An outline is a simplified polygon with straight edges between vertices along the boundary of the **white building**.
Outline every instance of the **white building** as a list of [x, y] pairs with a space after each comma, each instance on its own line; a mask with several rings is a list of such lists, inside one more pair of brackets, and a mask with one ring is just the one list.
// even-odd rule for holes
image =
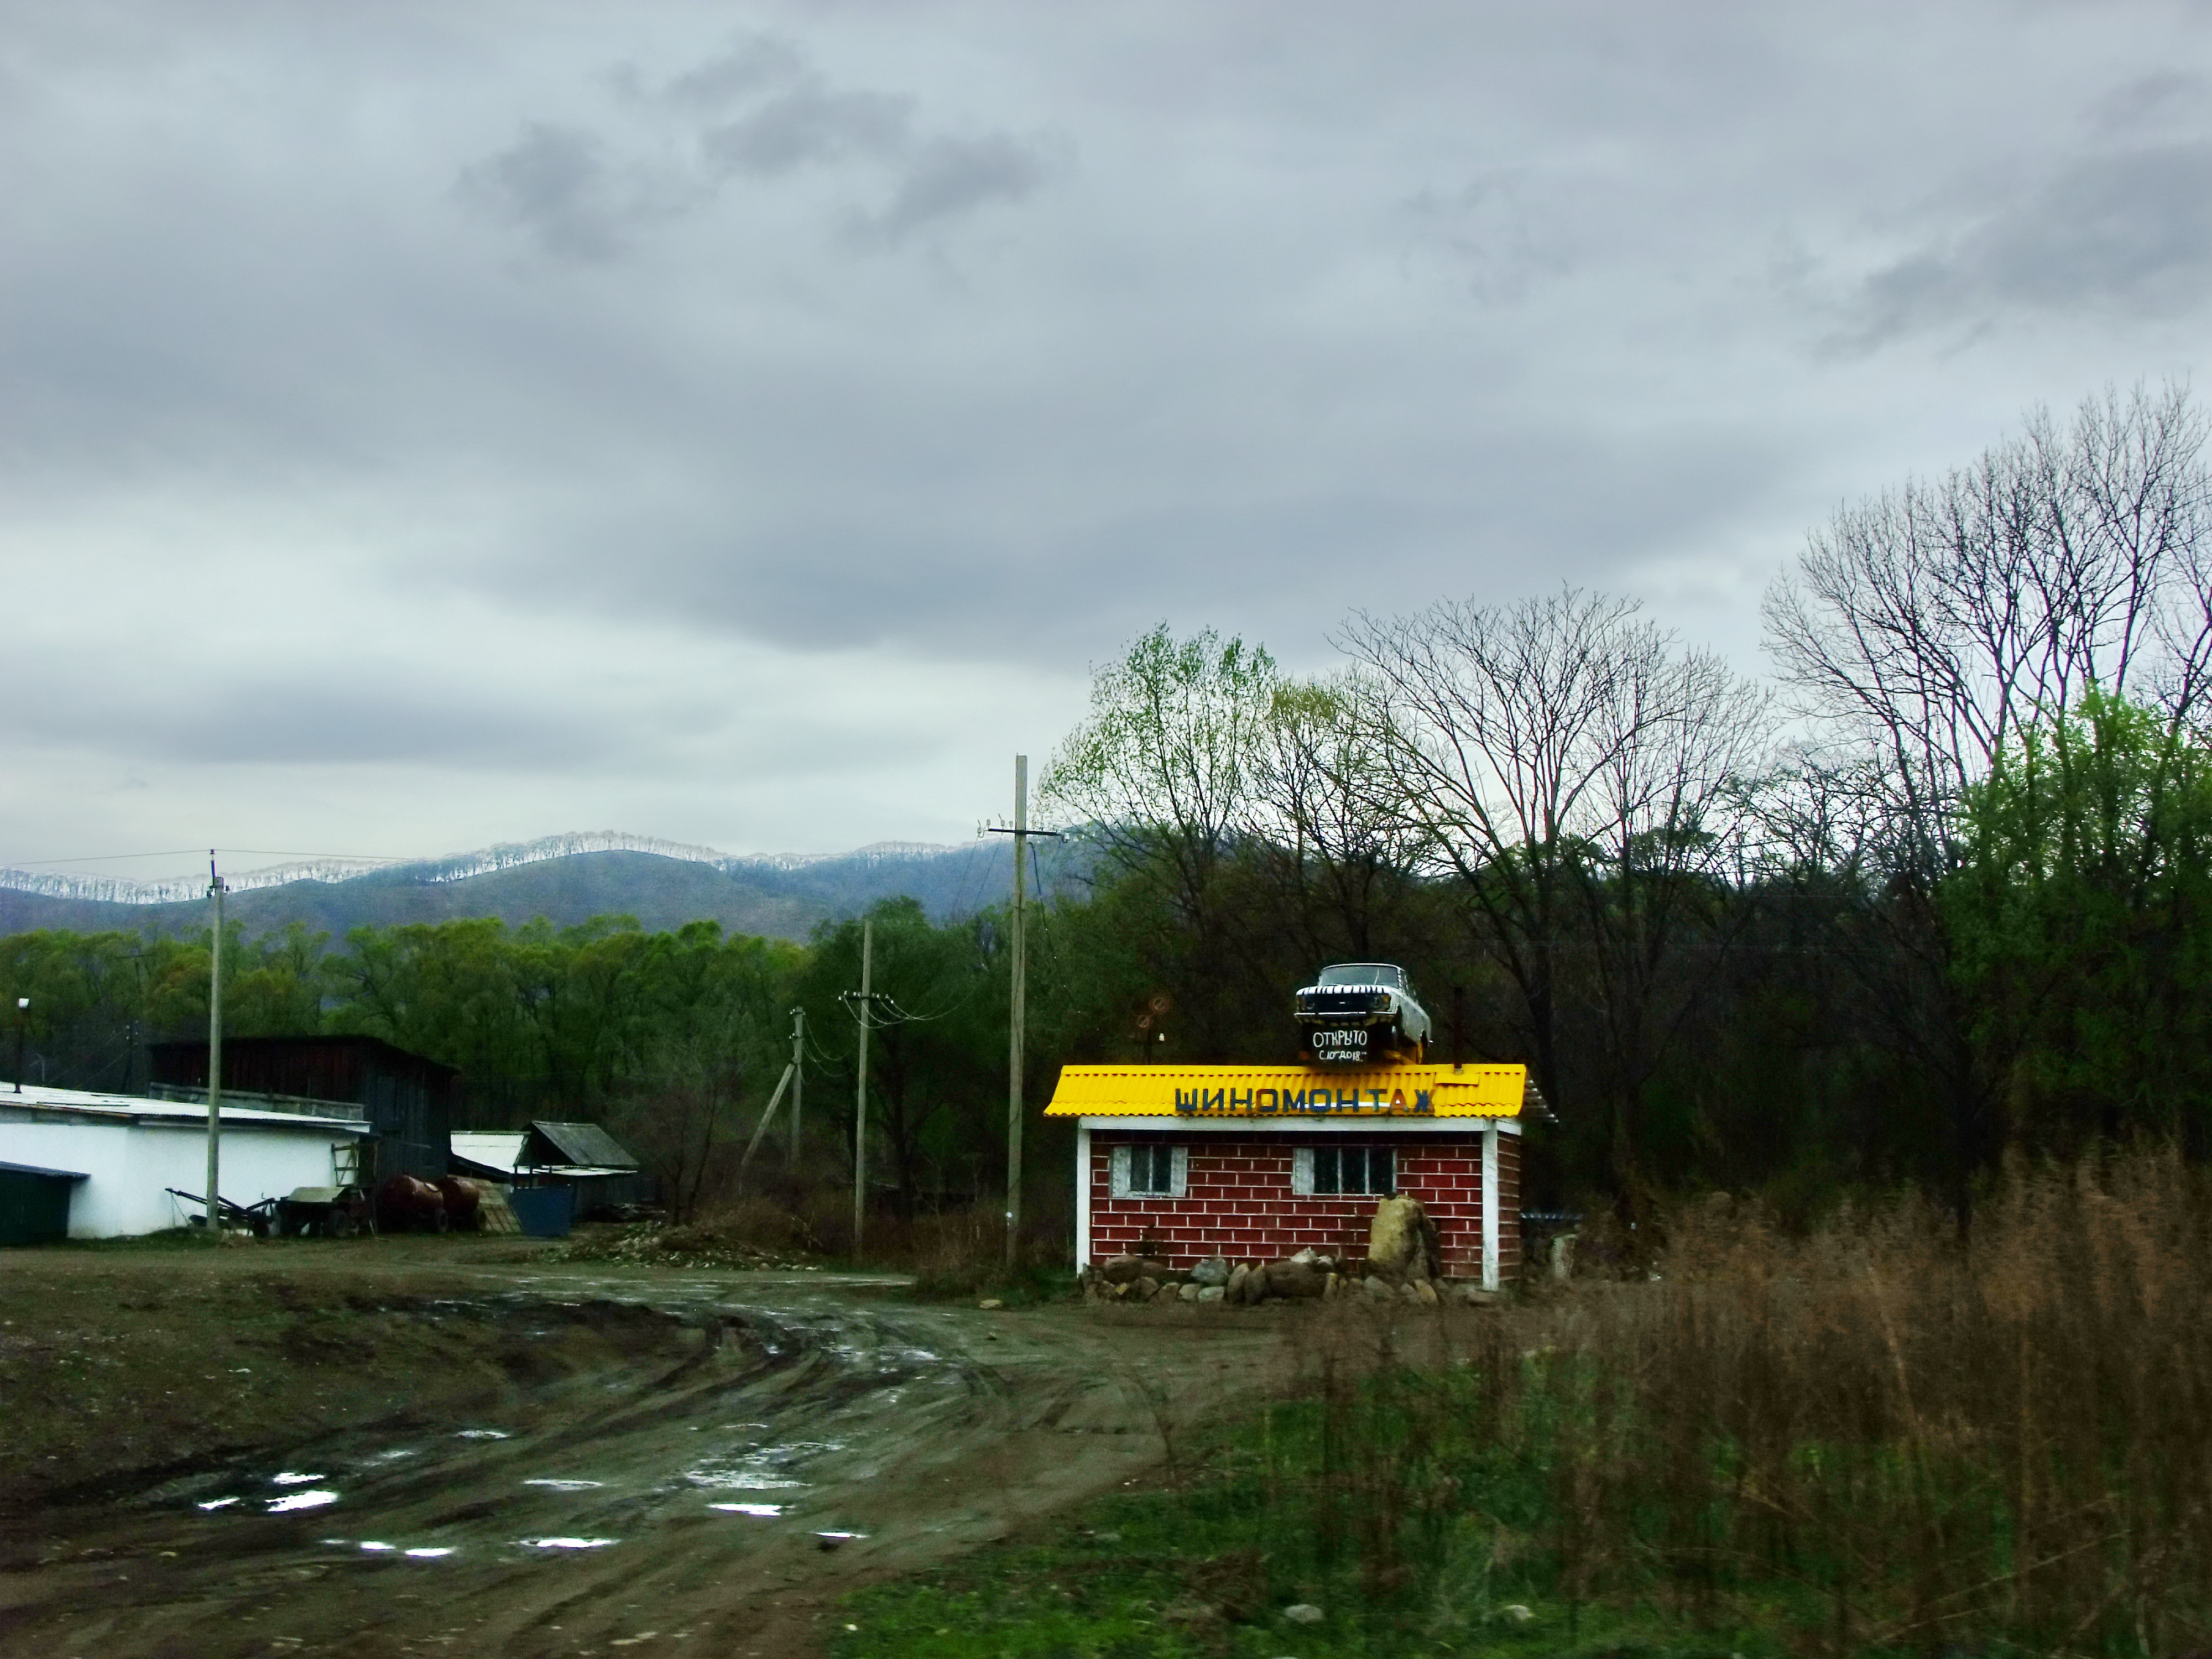
[[[73, 1188], [69, 1236], [85, 1238], [144, 1234], [186, 1224], [203, 1206], [173, 1194], [171, 1188], [198, 1194], [205, 1184], [206, 1106], [27, 1085], [19, 1094], [0, 1085], [0, 1160], [88, 1176]], [[359, 1143], [371, 1131], [368, 1122], [343, 1114], [359, 1109], [335, 1103], [313, 1114], [226, 1105], [221, 1112], [221, 1197], [243, 1207], [302, 1187], [328, 1187], [352, 1178]]]

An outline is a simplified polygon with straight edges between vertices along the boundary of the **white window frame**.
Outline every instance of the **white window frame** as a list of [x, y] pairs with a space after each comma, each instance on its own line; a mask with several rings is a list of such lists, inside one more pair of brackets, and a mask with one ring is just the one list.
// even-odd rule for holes
[[1109, 1164], [1109, 1189], [1112, 1198], [1145, 1197], [1180, 1199], [1188, 1195], [1188, 1147], [1182, 1146], [1170, 1146], [1170, 1178], [1168, 1190], [1139, 1189], [1133, 1183], [1133, 1146], [1126, 1144], [1113, 1147]]
[[[1328, 1196], [1374, 1197], [1382, 1195], [1365, 1189], [1353, 1193], [1341, 1188], [1326, 1194], [1317, 1188], [1316, 1148], [1311, 1146], [1293, 1147], [1291, 1188], [1293, 1196]], [[1392, 1167], [1392, 1190], [1395, 1190], [1396, 1149], [1393, 1146], [1367, 1143], [1358, 1148], [1370, 1157], [1376, 1151], [1382, 1152], [1390, 1158]], [[1340, 1180], [1342, 1148], [1331, 1148], [1339, 1154]]]

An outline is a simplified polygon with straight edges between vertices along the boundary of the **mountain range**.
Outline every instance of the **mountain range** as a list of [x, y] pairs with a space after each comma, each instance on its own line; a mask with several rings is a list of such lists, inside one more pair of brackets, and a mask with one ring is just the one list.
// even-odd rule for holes
[[[858, 914], [882, 898], [911, 896], [939, 923], [1008, 902], [1012, 879], [1012, 838], [993, 835], [966, 845], [884, 843], [840, 854], [732, 856], [647, 838], [599, 832], [506, 845], [454, 858], [380, 866], [287, 866], [231, 878], [226, 911], [253, 937], [296, 922], [341, 939], [348, 929], [495, 915], [514, 926], [540, 916], [565, 927], [607, 913], [634, 916], [650, 932], [711, 918], [728, 932], [804, 941], [817, 925]], [[204, 882], [149, 884], [0, 869], [0, 935], [43, 928], [183, 933], [209, 925]]]

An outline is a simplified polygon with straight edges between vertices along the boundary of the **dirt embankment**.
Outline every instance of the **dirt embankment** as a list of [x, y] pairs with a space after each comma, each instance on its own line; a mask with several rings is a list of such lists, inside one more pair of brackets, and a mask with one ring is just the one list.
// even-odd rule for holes
[[[12, 1253], [0, 1260], [0, 1391], [10, 1428], [0, 1448], [0, 1649], [69, 1658], [343, 1652], [351, 1659], [461, 1648], [487, 1654], [805, 1653], [827, 1603], [865, 1580], [945, 1559], [1148, 1468], [1176, 1428], [1259, 1385], [1279, 1369], [1279, 1340], [1265, 1319], [1146, 1317], [1066, 1305], [1016, 1315], [902, 1304], [875, 1287], [806, 1274], [663, 1273], [549, 1264], [523, 1248], [428, 1240], [168, 1254]], [[825, 1551], [820, 1533], [854, 1534]]]

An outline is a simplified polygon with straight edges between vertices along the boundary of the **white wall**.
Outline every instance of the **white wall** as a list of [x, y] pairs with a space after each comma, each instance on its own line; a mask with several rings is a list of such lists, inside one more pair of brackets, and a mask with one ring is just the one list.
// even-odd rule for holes
[[[205, 1126], [103, 1123], [80, 1120], [45, 1122], [0, 1121], [0, 1160], [87, 1174], [91, 1179], [74, 1185], [69, 1236], [85, 1238], [142, 1234], [185, 1224], [201, 1206], [173, 1198], [165, 1188], [202, 1193], [205, 1182]], [[275, 1128], [225, 1124], [221, 1140], [221, 1196], [241, 1206], [288, 1194], [298, 1187], [333, 1185], [336, 1148], [350, 1141], [323, 1127]]]

